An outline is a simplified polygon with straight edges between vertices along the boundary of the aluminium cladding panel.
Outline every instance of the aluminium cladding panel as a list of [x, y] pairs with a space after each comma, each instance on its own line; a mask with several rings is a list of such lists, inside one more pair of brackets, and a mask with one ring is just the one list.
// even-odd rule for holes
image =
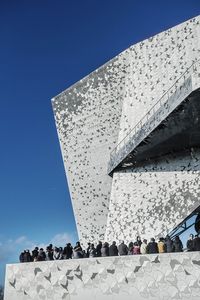
[[11, 265], [7, 265], [6, 269], [5, 296], [4, 300], [94, 300], [92, 299], [101, 300], [130, 300], [134, 299], [139, 300], [143, 300], [147, 299], [152, 300], [178, 300], [182, 299], [199, 300], [200, 290], [199, 280], [200, 276], [200, 252], [188, 252], [184, 253], [175, 253], [155, 255], [136, 255], [98, 258], [71, 260], [66, 260], [50, 262], [27, 263]]
[[152, 237], [158, 238], [164, 236], [172, 230], [192, 212], [196, 208], [200, 205], [200, 150], [193, 150], [190, 155], [175, 156], [167, 156], [155, 162], [145, 166], [114, 173], [107, 227], [105, 238], [108, 242], [124, 240], [127, 242], [134, 241], [137, 235], [149, 239]]
[[65, 168], [78, 231], [81, 242], [85, 245], [90, 241], [97, 241], [104, 238], [107, 219], [111, 186], [112, 180], [107, 174], [107, 166], [111, 149], [116, 145], [118, 134], [119, 125], [124, 88], [124, 76], [126, 69], [126, 56], [119, 55], [108, 63], [54, 98], [52, 102]]
[[127, 61], [127, 70], [125, 84], [125, 90], [120, 125], [120, 130], [118, 138], [119, 143], [127, 134], [131, 130], [174, 83], [185, 72], [187, 68], [191, 66], [194, 61], [200, 59], [200, 16], [198, 16], [152, 37], [132, 46], [126, 51]]

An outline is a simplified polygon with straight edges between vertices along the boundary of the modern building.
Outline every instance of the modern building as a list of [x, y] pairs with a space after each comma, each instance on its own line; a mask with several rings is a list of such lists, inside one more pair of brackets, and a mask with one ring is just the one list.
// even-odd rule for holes
[[199, 101], [200, 75], [200, 17], [198, 16], [130, 47], [104, 65], [87, 76], [57, 96], [52, 100], [57, 129], [79, 236], [82, 243], [86, 245], [88, 241], [108, 240], [107, 241], [133, 240], [137, 234], [147, 238], [166, 235], [178, 225], [200, 205], [200, 125], [199, 121], [200, 111]]
[[[200, 72], [200, 16], [186, 22], [139, 43], [129, 48], [107, 63], [53, 99], [53, 108], [79, 236], [81, 241], [85, 245], [90, 241], [95, 242], [99, 240], [133, 241], [138, 234], [146, 238], [163, 236], [170, 232], [176, 233], [176, 227], [192, 215], [200, 217]], [[200, 293], [200, 251], [197, 252], [150, 254], [40, 262], [6, 265], [5, 300], [59, 300], [64, 299], [69, 300], [92, 299], [103, 300], [122, 299], [152, 300], [185, 299], [198, 300]], [[196, 222], [196, 231], [200, 230], [199, 222]]]

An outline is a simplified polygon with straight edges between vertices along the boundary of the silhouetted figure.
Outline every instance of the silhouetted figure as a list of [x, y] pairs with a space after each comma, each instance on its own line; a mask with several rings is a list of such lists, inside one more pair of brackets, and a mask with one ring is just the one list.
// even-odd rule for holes
[[32, 260], [32, 258], [29, 250], [27, 249], [24, 253], [24, 262], [31, 262]]
[[173, 246], [173, 242], [169, 236], [167, 236], [165, 240], [165, 248], [167, 253], [170, 253], [174, 251]]
[[53, 255], [53, 251], [52, 247], [48, 246], [46, 249], [46, 260], [47, 260], [49, 261], [54, 260]]
[[66, 246], [63, 251], [63, 259], [72, 259], [73, 250], [73, 246], [72, 248], [71, 243], [67, 243]]
[[147, 248], [147, 253], [150, 254], [158, 253], [158, 247], [157, 243], [156, 243], [154, 238], [151, 238], [151, 241], [148, 243]]
[[39, 251], [38, 247], [34, 247], [36, 248], [32, 251], [32, 255], [33, 261], [37, 261], [37, 259]]
[[24, 251], [20, 253], [19, 260], [22, 264], [24, 261], [24, 259], [25, 249]]
[[97, 257], [101, 257], [101, 253], [102, 243], [100, 240], [96, 248], [96, 255]]
[[44, 248], [40, 248], [37, 259], [37, 261], [45, 261], [46, 259], [46, 254], [43, 249]]
[[180, 236], [176, 236], [174, 241], [173, 244], [173, 248], [174, 252], [182, 252], [183, 250], [183, 246], [182, 242], [179, 237]]
[[75, 248], [74, 246], [74, 251], [73, 252], [74, 258], [80, 259], [78, 258], [83, 258], [83, 254], [81, 244], [80, 246], [80, 242], [77, 242]]
[[199, 235], [195, 235], [195, 237], [193, 241], [194, 251], [200, 251], [200, 239]]
[[109, 256], [109, 245], [106, 241], [102, 246], [101, 251], [101, 256], [104, 257]]
[[89, 259], [89, 251], [91, 243], [89, 241], [88, 246], [86, 250], [87, 256]]
[[124, 241], [122, 241], [118, 248], [119, 255], [122, 256], [129, 254], [128, 253], [128, 248], [126, 244], [125, 245]]
[[192, 234], [190, 234], [188, 241], [187, 239], [186, 248], [187, 246], [187, 251], [194, 251], [194, 240], [193, 242], [194, 238], [194, 235]]
[[118, 249], [116, 245], [116, 242], [114, 241], [113, 241], [111, 246], [110, 244], [109, 251], [109, 256], [118, 256]]
[[92, 245], [91, 243], [89, 250], [89, 257], [92, 258], [96, 257], [96, 250], [93, 243]]

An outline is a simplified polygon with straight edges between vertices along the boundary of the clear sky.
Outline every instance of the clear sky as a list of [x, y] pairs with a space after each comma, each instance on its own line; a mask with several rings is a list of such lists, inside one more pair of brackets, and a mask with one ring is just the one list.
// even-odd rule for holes
[[78, 239], [57, 135], [51, 104], [51, 98], [101, 65], [131, 45], [180, 23], [190, 18], [200, 14], [200, 0], [168, 0], [164, 1], [156, 0], [120, 0], [0, 0], [0, 142], [0, 266], [0, 284], [4, 282], [3, 275], [5, 263], [18, 261], [19, 250], [51, 242], [62, 246], [69, 241], [74, 242]]

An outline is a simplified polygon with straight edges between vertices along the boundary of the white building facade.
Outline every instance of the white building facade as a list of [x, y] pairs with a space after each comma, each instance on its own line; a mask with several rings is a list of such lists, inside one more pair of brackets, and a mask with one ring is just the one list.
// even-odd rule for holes
[[[146, 40], [132, 46], [104, 65], [57, 96], [52, 99], [53, 108], [75, 217], [80, 240], [85, 245], [90, 241], [107, 240], [107, 242], [124, 240], [128, 242], [134, 240], [138, 234], [145, 238], [164, 236], [173, 229], [200, 205], [200, 153], [196, 136], [196, 132], [191, 136], [196, 123], [189, 129], [183, 128], [182, 132], [177, 132], [177, 128], [182, 128], [178, 121], [189, 124], [190, 107], [195, 107], [191, 113], [198, 111], [198, 93], [200, 86], [200, 17], [196, 17]], [[151, 145], [149, 149], [145, 150], [144, 142]], [[168, 129], [159, 129], [166, 123]], [[184, 140], [184, 133], [189, 139]], [[184, 111], [188, 112], [183, 116]]]

